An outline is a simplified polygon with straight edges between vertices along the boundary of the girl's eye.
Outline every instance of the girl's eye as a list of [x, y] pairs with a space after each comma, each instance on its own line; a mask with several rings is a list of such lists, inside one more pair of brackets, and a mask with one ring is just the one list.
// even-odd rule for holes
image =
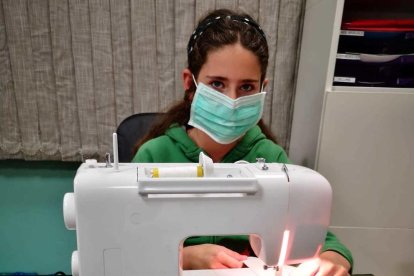
[[224, 88], [224, 84], [220, 81], [212, 81], [210, 84], [213, 88], [218, 89], [222, 89]]
[[240, 89], [241, 89], [242, 92], [252, 92], [254, 90], [254, 86], [251, 84], [243, 84]]

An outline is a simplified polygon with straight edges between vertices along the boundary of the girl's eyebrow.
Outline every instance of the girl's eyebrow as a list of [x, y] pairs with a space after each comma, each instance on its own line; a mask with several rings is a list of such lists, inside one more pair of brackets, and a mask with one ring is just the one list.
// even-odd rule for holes
[[[225, 81], [229, 80], [228, 79], [228, 78], [221, 76], [207, 75], [206, 78], [211, 79]], [[240, 81], [242, 82], [257, 83], [260, 81], [256, 79], [244, 79], [242, 80]]]
[[219, 80], [223, 80], [224, 81], [229, 79], [226, 78], [221, 76], [207, 75], [206, 78], [211, 79]]

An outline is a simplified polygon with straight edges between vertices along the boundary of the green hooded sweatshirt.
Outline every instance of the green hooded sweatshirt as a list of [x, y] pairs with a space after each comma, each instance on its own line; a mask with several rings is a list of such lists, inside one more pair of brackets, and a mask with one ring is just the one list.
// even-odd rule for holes
[[[148, 141], [142, 145], [131, 162], [148, 163], [198, 163], [199, 155], [202, 151], [187, 134], [185, 127], [174, 124], [163, 135]], [[237, 161], [242, 160], [249, 162], [256, 162], [256, 158], [264, 158], [267, 163], [290, 163], [285, 151], [278, 145], [266, 138], [259, 126], [255, 126], [246, 133], [241, 140], [230, 152], [225, 155], [221, 161], [223, 163], [233, 163]], [[251, 253], [248, 236], [211, 236], [193, 237], [189, 238], [185, 241], [184, 246], [210, 243], [211, 244], [218, 244], [243, 254], [247, 254]], [[328, 231], [322, 252], [328, 250], [337, 252], [346, 258], [352, 266], [353, 261], [351, 252], [337, 239], [335, 235]]]

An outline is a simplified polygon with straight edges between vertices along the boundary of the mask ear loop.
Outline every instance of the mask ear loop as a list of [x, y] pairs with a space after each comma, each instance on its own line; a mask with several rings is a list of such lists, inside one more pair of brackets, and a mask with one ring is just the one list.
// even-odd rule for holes
[[192, 78], [197, 89], [198, 86], [195, 78], [193, 74], [192, 73]]
[[264, 82], [262, 82], [260, 93], [264, 92]]

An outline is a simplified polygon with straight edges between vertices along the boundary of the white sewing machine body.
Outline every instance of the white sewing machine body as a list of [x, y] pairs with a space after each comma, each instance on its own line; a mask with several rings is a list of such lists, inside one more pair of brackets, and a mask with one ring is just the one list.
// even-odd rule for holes
[[102, 163], [89, 164], [83, 163], [78, 170], [74, 182], [74, 193], [65, 195], [64, 204], [65, 225], [70, 229], [76, 229], [78, 250], [72, 257], [73, 275], [94, 276], [178, 275], [182, 273], [180, 266], [180, 251], [184, 240], [191, 236], [250, 235], [252, 248], [267, 265], [282, 266], [286, 264], [299, 263], [318, 254], [325, 239], [330, 217], [331, 201], [331, 188], [326, 179], [315, 171], [300, 166], [271, 163], [267, 165], [268, 169], [263, 169], [263, 163], [241, 164], [216, 164], [208, 177], [176, 177], [154, 178], [149, 173], [154, 166], [159, 168], [192, 166], [196, 164], [119, 163], [118, 169], [108, 168]]

